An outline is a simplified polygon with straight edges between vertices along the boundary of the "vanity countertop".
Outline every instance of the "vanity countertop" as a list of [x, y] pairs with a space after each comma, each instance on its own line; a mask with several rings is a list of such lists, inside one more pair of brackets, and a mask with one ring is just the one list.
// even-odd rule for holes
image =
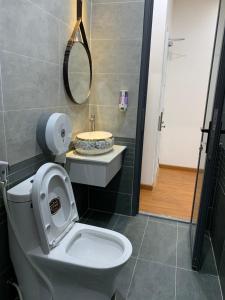
[[114, 145], [112, 150], [109, 152], [104, 154], [98, 155], [83, 155], [76, 153], [77, 152], [73, 150], [69, 152], [66, 154], [66, 158], [69, 160], [74, 160], [82, 162], [89, 162], [96, 163], [107, 164], [109, 163], [124, 151], [127, 147], [125, 146], [118, 145]]

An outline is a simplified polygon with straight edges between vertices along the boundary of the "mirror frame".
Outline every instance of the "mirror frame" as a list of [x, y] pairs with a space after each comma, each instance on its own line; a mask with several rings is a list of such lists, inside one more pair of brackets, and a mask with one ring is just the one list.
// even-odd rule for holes
[[[92, 60], [91, 55], [88, 44], [82, 19], [82, 0], [78, 0], [77, 3], [77, 21], [71, 37], [68, 42], [67, 45], [64, 57], [63, 70], [63, 76], [65, 89], [70, 99], [77, 104], [81, 104], [85, 103], [90, 95], [90, 93], [92, 82]], [[70, 53], [73, 47], [76, 43], [81, 43], [86, 51], [88, 57], [90, 70], [90, 75], [89, 90], [85, 101], [82, 103], [77, 102], [72, 93], [70, 88], [69, 79], [68, 68], [69, 70], [69, 61]], [[79, 30], [83, 41], [76, 40], [76, 36]]]

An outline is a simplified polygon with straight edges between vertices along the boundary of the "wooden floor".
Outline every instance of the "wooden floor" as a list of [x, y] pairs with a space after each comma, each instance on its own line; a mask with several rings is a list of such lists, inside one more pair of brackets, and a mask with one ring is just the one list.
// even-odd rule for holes
[[177, 170], [162, 168], [160, 168], [156, 185], [153, 190], [141, 189], [139, 212], [145, 212], [162, 216], [175, 218], [185, 220], [190, 220], [195, 182], [196, 172], [194, 171]]

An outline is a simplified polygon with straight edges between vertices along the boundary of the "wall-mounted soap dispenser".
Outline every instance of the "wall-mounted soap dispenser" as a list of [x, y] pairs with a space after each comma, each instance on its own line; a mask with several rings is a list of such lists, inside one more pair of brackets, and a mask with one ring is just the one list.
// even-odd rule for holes
[[128, 107], [128, 90], [120, 90], [119, 105], [119, 109], [122, 111], [126, 111]]

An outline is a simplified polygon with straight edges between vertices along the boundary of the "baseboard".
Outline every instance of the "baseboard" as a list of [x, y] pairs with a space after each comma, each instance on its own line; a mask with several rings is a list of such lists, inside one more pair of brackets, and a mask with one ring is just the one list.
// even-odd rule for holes
[[141, 189], [149, 190], [153, 190], [153, 186], [151, 185], [141, 184]]
[[198, 170], [195, 168], [193, 168], [178, 166], [173, 165], [159, 164], [159, 168], [169, 169], [176, 170], [181, 170], [186, 171], [195, 172]]

